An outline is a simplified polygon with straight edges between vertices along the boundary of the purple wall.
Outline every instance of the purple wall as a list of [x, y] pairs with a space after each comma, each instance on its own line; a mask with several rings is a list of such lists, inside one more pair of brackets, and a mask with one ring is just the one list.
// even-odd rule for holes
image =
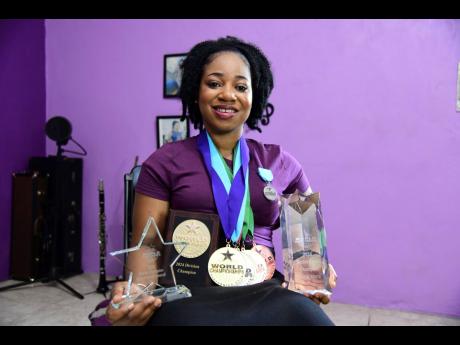
[[[272, 123], [261, 135], [254, 133], [249, 136], [268, 142], [279, 143], [299, 159], [316, 190], [322, 195], [331, 259], [340, 277], [333, 299], [338, 302], [460, 316], [460, 276], [456, 274], [460, 257], [457, 247], [460, 240], [459, 226], [460, 182], [460, 114], [455, 112], [456, 76], [457, 64], [460, 59], [460, 21], [430, 20], [46, 20], [47, 82], [47, 116], [65, 115], [73, 122], [74, 137], [88, 149], [84, 171], [83, 266], [86, 271], [98, 271], [97, 236], [98, 224], [97, 179], [104, 178], [106, 187], [107, 229], [111, 236], [110, 247], [121, 247], [123, 216], [123, 174], [131, 168], [135, 154], [143, 161], [156, 148], [155, 115], [179, 114], [181, 108], [178, 100], [162, 98], [163, 54], [185, 52], [198, 41], [230, 34], [258, 43], [272, 61], [276, 85], [271, 100], [277, 108]], [[47, 141], [47, 153], [54, 153], [55, 146]]]
[[43, 130], [45, 122], [45, 61], [44, 20], [0, 20], [0, 139], [0, 217], [2, 221], [0, 231], [0, 281], [9, 278], [10, 245], [11, 223], [12, 172], [26, 169], [29, 157], [36, 155], [41, 156], [45, 155], [45, 136]]

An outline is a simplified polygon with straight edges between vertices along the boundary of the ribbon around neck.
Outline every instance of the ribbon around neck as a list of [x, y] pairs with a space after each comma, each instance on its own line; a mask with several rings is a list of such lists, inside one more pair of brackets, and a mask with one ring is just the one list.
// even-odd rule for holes
[[213, 142], [207, 131], [202, 131], [198, 137], [198, 147], [203, 157], [207, 169], [210, 176], [215, 203], [221, 222], [224, 231], [227, 239], [231, 239], [233, 243], [238, 243], [241, 237], [246, 238], [248, 231], [252, 236], [254, 227], [253, 213], [250, 204], [248, 171], [249, 163], [249, 149], [245, 140], [242, 136], [234, 148], [233, 161], [233, 173], [230, 169]]

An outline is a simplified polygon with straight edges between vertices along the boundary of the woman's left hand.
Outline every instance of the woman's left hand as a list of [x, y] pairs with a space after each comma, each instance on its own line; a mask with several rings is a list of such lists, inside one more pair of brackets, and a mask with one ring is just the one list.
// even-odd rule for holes
[[[312, 300], [319, 305], [320, 304], [322, 303], [326, 305], [330, 302], [330, 296], [329, 296], [318, 292], [313, 295], [309, 294], [304, 294], [304, 295]], [[337, 282], [337, 275], [335, 271], [335, 270], [331, 264], [329, 264], [330, 275], [329, 276], [329, 284], [332, 289], [336, 288]]]
[[[308, 293], [303, 294], [312, 300], [319, 305], [320, 303], [327, 304], [330, 302], [330, 297], [324, 294], [318, 292], [313, 295]], [[336, 287], [337, 283], [337, 275], [332, 265], [330, 263], [329, 265], [330, 273], [329, 280], [329, 284], [333, 290]], [[287, 283], [285, 281], [282, 285], [283, 287], [287, 287]]]

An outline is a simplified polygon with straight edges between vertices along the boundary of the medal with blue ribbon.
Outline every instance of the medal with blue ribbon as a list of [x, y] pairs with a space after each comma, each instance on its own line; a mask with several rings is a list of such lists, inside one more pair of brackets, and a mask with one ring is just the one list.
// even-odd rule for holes
[[208, 263], [208, 272], [215, 283], [222, 286], [237, 286], [248, 283], [244, 278], [251, 269], [248, 262], [239, 250], [230, 246], [231, 242], [238, 246], [241, 239], [245, 240], [248, 235], [253, 236], [254, 226], [253, 212], [250, 206], [249, 183], [249, 149], [245, 140], [242, 136], [234, 148], [233, 157], [233, 170], [232, 172], [213, 142], [207, 131], [202, 131], [198, 137], [198, 147], [203, 157], [204, 162], [211, 180], [213, 194], [216, 206], [227, 241], [227, 246], [216, 250], [211, 256]]
[[249, 150], [245, 139], [241, 137], [234, 149], [233, 166], [233, 173], [229, 168], [207, 132], [203, 131], [198, 137], [198, 146], [211, 179], [212, 188], [216, 206], [226, 238], [234, 243], [238, 243], [242, 237], [243, 241], [247, 235], [253, 235], [254, 223], [252, 210], [250, 207], [249, 184]]
[[266, 199], [273, 201], [277, 200], [277, 193], [275, 189], [270, 184], [273, 180], [273, 174], [271, 170], [260, 167], [258, 169], [258, 174], [261, 178], [261, 179], [267, 183], [267, 184], [264, 188], [263, 193]]

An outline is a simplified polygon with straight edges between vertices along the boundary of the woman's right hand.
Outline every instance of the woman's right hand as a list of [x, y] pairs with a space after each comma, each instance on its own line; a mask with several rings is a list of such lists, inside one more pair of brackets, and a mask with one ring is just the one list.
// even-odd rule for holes
[[[161, 299], [153, 296], [144, 296], [141, 301], [134, 303], [126, 303], [120, 304], [123, 300], [123, 294], [124, 288], [127, 284], [127, 282], [119, 282], [114, 285], [111, 294], [111, 302], [107, 308], [106, 315], [107, 318], [112, 325], [127, 325], [136, 326], [134, 325], [142, 326], [146, 324], [147, 322], [157, 309], [161, 307]], [[119, 304], [120, 306], [117, 310], [113, 305]]]

